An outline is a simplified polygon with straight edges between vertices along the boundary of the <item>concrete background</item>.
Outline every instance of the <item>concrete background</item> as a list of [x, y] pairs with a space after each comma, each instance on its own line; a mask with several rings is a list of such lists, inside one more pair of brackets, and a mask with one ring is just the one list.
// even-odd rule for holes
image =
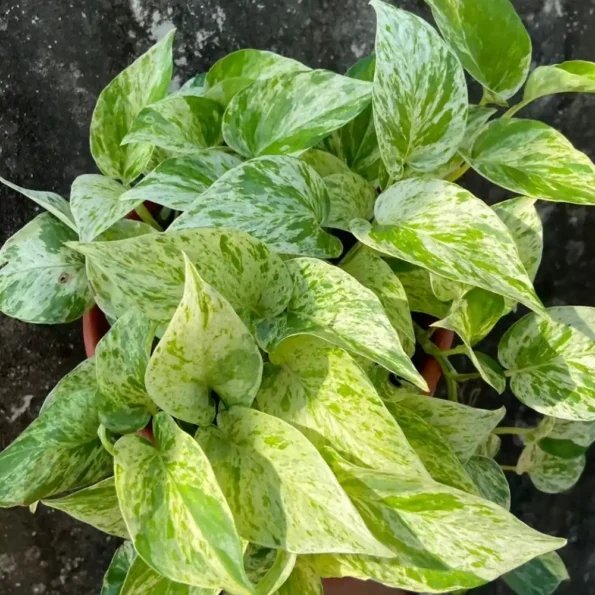
[[[245, 47], [271, 49], [311, 65], [341, 71], [372, 50], [375, 21], [366, 0], [51, 0], [0, 0], [0, 174], [22, 186], [55, 191], [67, 196], [71, 182], [77, 175], [96, 171], [88, 149], [88, 128], [95, 101], [103, 86], [172, 26], [179, 28], [175, 46], [175, 83], [179, 84], [230, 51]], [[26, 508], [0, 512], [0, 595], [65, 594], [74, 595], [96, 593], [117, 541], [62, 515], [40, 508], [34, 516]], [[57, 327], [27, 325], [0, 315], [0, 449], [6, 446], [35, 418], [43, 399], [52, 386], [84, 357], [79, 323]], [[552, 496], [537, 493], [526, 479], [511, 477], [515, 513], [540, 530], [570, 538], [568, 547], [561, 552], [574, 579], [559, 590], [560, 595], [595, 593], [595, 457], [591, 455], [587, 469], [579, 484], [567, 494]], [[543, 263], [535, 286], [546, 305], [574, 304], [595, 305], [595, 243], [592, 238], [595, 210], [545, 202], [539, 206], [545, 225], [546, 245]], [[570, 59], [595, 59], [595, 0], [516, 0], [515, 4], [533, 38], [535, 65], [555, 63]], [[594, 96], [567, 95], [543, 99], [525, 113], [558, 127], [581, 149], [595, 159]], [[0, 188], [0, 245], [39, 211], [30, 201]], [[492, 203], [509, 195], [470, 175], [465, 180], [477, 195]], [[508, 393], [502, 400], [510, 408], [509, 421], [532, 420]], [[519, 443], [505, 442], [504, 462], [514, 463], [519, 451]], [[404, 0], [398, 5], [427, 17], [422, 0]], [[510, 592], [499, 582], [476, 591], [484, 595]], [[501, 401], [494, 393], [484, 390], [479, 398], [495, 407]], [[497, 328], [496, 337], [511, 323], [509, 319]]]

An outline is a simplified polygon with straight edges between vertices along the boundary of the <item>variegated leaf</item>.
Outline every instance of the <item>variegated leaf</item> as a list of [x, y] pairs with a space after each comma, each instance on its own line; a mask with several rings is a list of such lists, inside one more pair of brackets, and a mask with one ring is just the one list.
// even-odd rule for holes
[[334, 155], [325, 151], [313, 148], [306, 151], [299, 155], [299, 159], [305, 162], [311, 167], [323, 178], [335, 174], [345, 173], [350, 171], [347, 165], [340, 159]]
[[510, 389], [523, 403], [541, 413], [563, 419], [582, 421], [595, 421], [595, 388], [592, 381], [592, 371], [595, 366], [595, 308], [563, 306], [548, 309], [549, 318], [541, 318], [531, 313], [510, 327], [501, 340], [498, 349], [498, 357], [510, 377]]
[[405, 165], [417, 171], [432, 171], [448, 161], [455, 153], [464, 136], [468, 102], [464, 71], [458, 59], [430, 25], [417, 16], [378, 0], [370, 2], [377, 13], [376, 54], [373, 99], [375, 125], [382, 158], [391, 178], [400, 179]]
[[[523, 24], [510, 0], [492, 0], [485, 4], [479, 4], [474, 0], [425, 0], [430, 6], [437, 25], [446, 40], [456, 53], [466, 70], [494, 96], [501, 100], [505, 100], [513, 96], [526, 79], [531, 61], [531, 40]], [[505, 53], [500, 50], [504, 47], [508, 48]]]
[[265, 576], [273, 566], [277, 557], [277, 550], [246, 542], [247, 544], [244, 554], [244, 565], [248, 577], [254, 584], [258, 584]]
[[526, 563], [522, 566], [506, 574], [502, 577], [508, 586], [518, 595], [552, 595], [563, 581], [570, 579], [568, 572], [560, 556], [555, 552], [550, 552], [534, 559]]
[[435, 482], [423, 482], [354, 466], [334, 455], [332, 461], [333, 471], [374, 534], [393, 550], [426, 567], [430, 560], [437, 560], [450, 569], [473, 575], [482, 580], [490, 581], [535, 557], [564, 546], [565, 540], [542, 534], [530, 528], [499, 506], [481, 498]]
[[119, 537], [128, 538], [128, 532], [121, 513], [114, 483], [115, 478], [111, 477], [62, 498], [42, 500], [42, 504], [66, 513], [78, 520], [89, 524], [103, 532]]
[[137, 431], [145, 427], [153, 414], [157, 414], [157, 408], [150, 398], [145, 387], [145, 374], [155, 333], [155, 326], [144, 314], [131, 310], [116, 321], [105, 336], [97, 344], [95, 357], [97, 374], [99, 419], [102, 425], [112, 432], [123, 434]]
[[440, 432], [443, 437], [460, 460], [465, 464], [478, 448], [489, 436], [505, 415], [505, 407], [494, 410], [487, 410], [469, 406], [451, 401], [403, 392], [398, 393], [393, 392], [392, 397], [399, 405], [412, 411]]
[[513, 238], [505, 225], [489, 206], [456, 184], [440, 180], [409, 179], [397, 183], [380, 195], [375, 205], [375, 221], [373, 225], [363, 220], [353, 220], [351, 230], [360, 241], [379, 251], [408, 261], [447, 278], [473, 285], [518, 301], [537, 312], [544, 313], [545, 309], [537, 297], [521, 261]]
[[472, 349], [467, 346], [467, 353], [471, 361], [480, 375], [485, 382], [495, 389], [498, 394], [502, 394], [506, 388], [506, 379], [504, 371], [498, 362], [490, 356], [481, 352]]
[[203, 72], [185, 81], [183, 85], [176, 91], [171, 95], [193, 95], [200, 96], [204, 95], [206, 84], [206, 79], [207, 73]]
[[274, 350], [283, 339], [294, 335], [311, 334], [379, 363], [396, 374], [425, 390], [427, 385], [404, 352], [396, 332], [386, 315], [379, 300], [374, 293], [362, 285], [347, 273], [338, 268], [318, 260], [306, 258], [299, 258], [285, 262], [294, 280], [294, 291], [287, 310], [278, 317], [261, 322], [257, 329], [257, 340], [268, 351]]
[[152, 233], [158, 233], [156, 229], [150, 225], [143, 222], [130, 219], [122, 219], [114, 224], [107, 230], [94, 239], [95, 242], [101, 241], [108, 242], [131, 238]]
[[431, 290], [438, 299], [443, 302], [450, 302], [458, 300], [472, 288], [470, 285], [449, 279], [431, 272], [429, 273]]
[[70, 322], [79, 318], [93, 303], [93, 297], [87, 282], [84, 257], [65, 246], [65, 243], [78, 239], [75, 232], [49, 213], [42, 213], [9, 238], [0, 251], [0, 311], [6, 315], [31, 323], [52, 324]]
[[288, 254], [310, 255], [321, 258], [339, 257], [342, 250], [341, 241], [323, 230], [321, 226], [328, 224], [330, 206], [328, 194], [323, 181], [314, 170], [300, 160], [286, 156], [269, 156], [251, 160], [229, 171], [193, 202], [188, 208], [170, 227], [171, 231], [202, 227], [225, 227], [242, 230], [265, 242], [275, 251]]
[[491, 458], [476, 455], [470, 458], [465, 466], [466, 470], [476, 485], [481, 495], [485, 498], [497, 504], [507, 510], [509, 510], [511, 505], [511, 496], [509, 484], [503, 471], [498, 463]]
[[553, 427], [547, 438], [554, 440], [566, 440], [570, 441], [578, 446], [587, 449], [595, 440], [595, 423], [591, 422], [569, 421], [560, 419], [556, 419]]
[[107, 176], [119, 179], [126, 183], [138, 178], [150, 159], [154, 147], [146, 144], [121, 144], [136, 118], [144, 107], [165, 97], [172, 73], [172, 47], [174, 32], [173, 30], [147, 52], [121, 73], [104, 89], [100, 95], [92, 117], [90, 137], [91, 152], [100, 171]]
[[320, 577], [314, 569], [308, 562], [306, 557], [298, 557], [294, 567], [288, 579], [277, 591], [277, 595], [323, 595], [323, 585]]
[[216, 84], [211, 88], [205, 91], [204, 96], [205, 97], [218, 103], [225, 109], [229, 104], [235, 95], [254, 82], [250, 79], [242, 77], [234, 77], [223, 80]]
[[70, 246], [87, 257], [89, 279], [98, 304], [104, 310], [118, 317], [130, 309], [137, 309], [153, 320], [166, 325], [173, 315], [183, 294], [184, 278], [184, 261], [182, 252], [186, 253], [203, 279], [227, 299], [245, 322], [277, 315], [284, 310], [291, 296], [292, 286], [291, 278], [282, 260], [268, 249], [266, 245], [242, 232], [225, 229], [197, 229], [163, 234], [151, 234], [117, 242], [74, 243]]
[[221, 144], [221, 124], [223, 113], [223, 108], [219, 103], [205, 97], [189, 96], [171, 96], [142, 109], [134, 121], [129, 131], [121, 142], [123, 146], [136, 143], [145, 143], [180, 153], [193, 153], [198, 150]]
[[258, 80], [235, 96], [225, 112], [223, 123], [223, 135], [226, 143], [239, 153], [247, 157], [275, 154], [288, 154], [310, 148], [332, 131], [340, 127], [360, 113], [370, 101], [372, 90], [370, 83], [355, 80], [324, 70], [315, 70], [304, 72], [279, 74], [263, 80]]
[[222, 148], [210, 148], [195, 152], [191, 155], [171, 158], [164, 161], [154, 170], [133, 188], [121, 196], [121, 201], [150, 201], [177, 210], [184, 211], [210, 186], [228, 171], [241, 164], [242, 160], [228, 149]]
[[107, 571], [103, 579], [100, 595], [121, 595], [123, 585], [129, 570], [135, 559], [136, 555], [132, 542], [126, 541], [117, 549], [111, 561]]
[[398, 425], [384, 405], [367, 376], [347, 352], [315, 337], [299, 336], [286, 339], [269, 356], [270, 364], [266, 365], [262, 383], [256, 399], [259, 410], [292, 423], [319, 449], [327, 445], [331, 446], [349, 460], [368, 467], [427, 479], [428, 474]]
[[211, 286], [205, 282], [190, 261], [186, 259], [184, 295], [165, 333], [150, 359], [146, 375], [147, 390], [158, 406], [175, 417], [191, 423], [202, 425], [211, 423], [215, 416], [215, 406], [211, 393], [213, 389], [228, 407], [235, 404], [250, 406], [261, 382], [263, 365], [258, 347], [249, 331], [225, 298]]
[[363, 285], [375, 293], [379, 299], [392, 325], [397, 332], [404, 350], [408, 356], [412, 356], [415, 350], [415, 337], [407, 295], [403, 286], [398, 277], [387, 263], [383, 261], [381, 257], [366, 247], [360, 245], [342, 260], [340, 266]]
[[499, 452], [501, 447], [501, 439], [498, 435], [490, 434], [484, 442], [478, 446], [477, 451], [474, 453], [479, 456], [484, 456], [490, 458], [495, 458]]
[[95, 396], [97, 388], [93, 363], [89, 362], [78, 367], [61, 381], [50, 394], [41, 414], [19, 437], [0, 453], [0, 507], [32, 504], [38, 500], [91, 484], [106, 477], [112, 468], [112, 458], [103, 448], [97, 436], [99, 422]]
[[139, 556], [160, 574], [174, 581], [209, 588], [223, 588], [239, 595], [254, 593], [253, 588], [244, 572], [242, 547], [231, 512], [220, 489], [210, 464], [204, 453], [193, 438], [181, 430], [167, 414], [161, 412], [153, 419], [154, 443], [135, 435], [123, 436], [115, 445], [115, 484], [123, 516]]
[[480, 135], [465, 158], [476, 171], [494, 183], [514, 192], [541, 199], [579, 204], [595, 204], [595, 166], [587, 155], [575, 149], [572, 145], [560, 132], [538, 121], [522, 119], [499, 119], [492, 122]]
[[297, 558], [296, 554], [290, 553], [278, 548], [276, 551], [276, 556], [273, 564], [256, 586], [255, 591], [256, 595], [269, 595], [278, 594], [278, 589], [286, 582], [293, 570]]
[[71, 211], [69, 202], [61, 196], [53, 192], [29, 190], [21, 187], [1, 177], [0, 178], [0, 183], [25, 196], [43, 208], [73, 230], [76, 231], [76, 226]]
[[329, 227], [348, 231], [351, 219], [356, 218], [371, 219], [373, 215], [373, 209], [376, 196], [375, 189], [364, 178], [353, 172], [331, 174], [323, 180], [328, 192], [330, 203], [330, 211], [325, 224]]
[[297, 430], [282, 420], [252, 409], [233, 407], [218, 414], [218, 427], [212, 426], [198, 429], [197, 439], [210, 459], [220, 484], [234, 513], [240, 535], [251, 542], [296, 553], [341, 552], [373, 554], [388, 557], [392, 554], [372, 536], [326, 464], [313, 445]]
[[581, 60], [573, 60], [554, 65], [537, 67], [530, 75], [524, 90], [523, 101], [528, 102], [547, 95], [559, 93], [574, 92], [595, 93], [595, 63]]

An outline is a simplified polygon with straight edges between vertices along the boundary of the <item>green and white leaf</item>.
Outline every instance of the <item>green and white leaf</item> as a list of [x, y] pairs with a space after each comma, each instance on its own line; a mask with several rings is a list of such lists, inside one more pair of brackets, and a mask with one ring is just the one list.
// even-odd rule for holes
[[86, 392], [90, 394], [97, 391], [96, 369], [95, 364], [95, 358], [91, 357], [83, 361], [59, 381], [46, 397], [39, 411], [39, 417], [48, 409], [50, 405], [59, 400], [70, 399], [72, 394], [76, 392]]
[[526, 563], [522, 566], [506, 574], [502, 577], [508, 586], [518, 595], [552, 595], [563, 581], [571, 579], [561, 557], [555, 552], [550, 552], [534, 559]]
[[192, 77], [186, 81], [184, 83], [179, 89], [171, 95], [190, 95], [203, 96], [205, 91], [207, 73], [203, 72]]
[[319, 260], [304, 258], [299, 258], [285, 262], [294, 280], [294, 291], [286, 311], [278, 317], [264, 321], [257, 327], [257, 339], [266, 351], [273, 351], [283, 339], [294, 335], [311, 334], [378, 363], [405, 379], [425, 390], [427, 385], [403, 350], [396, 332], [385, 313], [380, 301], [373, 292], [362, 285], [346, 272]]
[[543, 414], [563, 419], [581, 421], [595, 421], [595, 387], [592, 381], [592, 371], [595, 366], [595, 308], [580, 306], [562, 306], [548, 309], [549, 318], [540, 318], [533, 314], [529, 314], [510, 327], [500, 341], [498, 355], [501, 364], [508, 369], [511, 391], [526, 405]]
[[587, 448], [595, 441], [595, 423], [591, 422], [569, 421], [556, 418], [554, 426], [550, 433], [548, 434], [548, 438], [559, 440], [570, 440], [575, 444], [582, 447]]
[[45, 324], [53, 324], [70, 322], [81, 317], [93, 304], [93, 297], [87, 282], [84, 257], [64, 245], [78, 238], [75, 232], [48, 212], [39, 215], [6, 241], [0, 251], [0, 311], [6, 315], [27, 322]]
[[323, 585], [320, 577], [313, 568], [307, 561], [308, 559], [302, 556], [298, 557], [295, 565], [288, 579], [278, 590], [277, 595], [323, 595]]
[[250, 406], [258, 390], [262, 375], [263, 363], [258, 347], [251, 334], [227, 300], [211, 286], [205, 282], [190, 261], [186, 259], [185, 286], [183, 298], [163, 336], [150, 359], [146, 375], [147, 391], [160, 408], [175, 417], [191, 423], [202, 425], [211, 423], [215, 416], [215, 405], [211, 393], [213, 389], [227, 406], [236, 405]]
[[148, 51], [122, 72], [101, 92], [92, 117], [90, 137], [91, 152], [100, 171], [105, 175], [129, 183], [140, 175], [151, 158], [153, 146], [145, 144], [121, 144], [141, 110], [146, 106], [162, 99], [166, 96], [172, 73], [172, 47], [174, 32], [173, 30]]
[[267, 547], [280, 548], [293, 553], [343, 552], [374, 554], [390, 558], [391, 553], [373, 537], [317, 450], [299, 431], [280, 419], [252, 409], [234, 407], [218, 414], [218, 427], [211, 426], [198, 429], [197, 440], [209, 457], [223, 491], [234, 513], [240, 535], [245, 539]]
[[226, 589], [239, 595], [254, 593], [243, 567], [243, 550], [230, 509], [220, 489], [208, 459], [195, 441], [175, 424], [167, 414], [161, 412], [153, 419], [154, 443], [135, 435], [123, 436], [115, 445], [115, 483], [123, 516], [139, 556], [156, 571], [170, 580], [208, 588]]
[[373, 210], [376, 194], [374, 187], [361, 176], [350, 171], [343, 173], [338, 173], [327, 176], [324, 181], [330, 200], [330, 211], [326, 221], [326, 226], [348, 231], [350, 222], [354, 218], [361, 218], [369, 220], [373, 217]]
[[595, 166], [588, 156], [574, 148], [570, 142], [558, 131], [538, 121], [523, 119], [499, 119], [492, 122], [478, 137], [466, 159], [476, 171], [494, 183], [514, 192], [528, 196], [552, 201], [579, 204], [595, 204]]
[[498, 394], [502, 394], [506, 388], [506, 379], [504, 371], [498, 362], [490, 356], [481, 352], [472, 349], [468, 347], [468, 356], [483, 380], [488, 384], [495, 389]]
[[117, 549], [111, 561], [107, 571], [103, 579], [100, 595], [121, 595], [123, 585], [129, 570], [136, 556], [133, 545], [130, 541], [126, 541]]
[[202, 227], [226, 227], [241, 230], [266, 243], [277, 252], [288, 254], [309, 255], [321, 258], [339, 257], [343, 248], [339, 240], [322, 229], [322, 225], [329, 225], [330, 205], [329, 198], [324, 182], [314, 170], [300, 160], [286, 156], [270, 156], [251, 160], [236, 167], [223, 176], [193, 202], [187, 209], [170, 227], [171, 231]]
[[506, 510], [510, 510], [511, 502], [511, 496], [509, 484], [504, 472], [499, 465], [494, 459], [477, 455], [470, 458], [465, 466], [466, 470], [476, 485], [481, 495], [485, 498], [497, 504]]
[[296, 554], [290, 553], [278, 548], [276, 551], [276, 556], [273, 564], [256, 586], [255, 591], [256, 595], [270, 595], [277, 594], [280, 587], [285, 584], [293, 570], [297, 559]]
[[574, 92], [595, 93], [595, 63], [581, 60], [573, 60], [554, 65], [537, 67], [530, 75], [524, 90], [523, 102], [528, 102], [544, 96], [559, 93]]
[[336, 174], [346, 173], [350, 171], [346, 163], [334, 155], [325, 151], [313, 148], [304, 152], [299, 155], [299, 159], [305, 162], [311, 167], [323, 178]]
[[58, 499], [45, 499], [41, 502], [49, 507], [65, 512], [74, 518], [85, 523], [89, 524], [103, 532], [126, 539], [128, 538], [128, 532], [121, 513], [114, 483], [114, 478], [110, 477], [98, 483]]
[[223, 121], [223, 135], [227, 144], [240, 154], [246, 157], [276, 154], [290, 154], [312, 147], [331, 132], [348, 122], [360, 113], [369, 103], [372, 91], [371, 84], [346, 77], [324, 70], [314, 70], [305, 72], [279, 74], [263, 80], [258, 80], [235, 96], [226, 110]]
[[490, 434], [484, 442], [478, 446], [477, 450], [475, 454], [479, 456], [484, 456], [490, 458], [495, 458], [499, 452], [501, 447], [501, 439], [498, 435]]
[[417, 16], [378, 0], [371, 1], [377, 15], [376, 54], [373, 99], [375, 125], [381, 156], [392, 179], [400, 179], [405, 166], [420, 172], [433, 171], [450, 160], [463, 140], [466, 124], [468, 100], [463, 68], [457, 58], [430, 25]]
[[114, 224], [107, 230], [94, 239], [95, 242], [101, 241], [108, 242], [131, 238], [152, 233], [157, 233], [156, 229], [150, 225], [140, 221], [129, 219], [122, 219]]
[[439, 300], [443, 302], [451, 302], [459, 299], [473, 287], [470, 285], [449, 279], [430, 272], [430, 283], [432, 291]]
[[204, 192], [217, 180], [227, 172], [242, 163], [241, 158], [224, 148], [210, 148], [201, 150], [189, 155], [167, 159], [134, 187], [121, 196], [121, 201], [150, 201], [177, 210], [184, 211]]

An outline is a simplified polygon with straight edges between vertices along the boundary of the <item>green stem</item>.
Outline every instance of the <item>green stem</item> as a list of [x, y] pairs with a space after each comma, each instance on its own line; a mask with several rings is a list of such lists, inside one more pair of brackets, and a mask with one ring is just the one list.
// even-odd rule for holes
[[527, 106], [532, 100], [526, 100], [519, 102], [519, 103], [512, 106], [501, 116], [501, 118], [506, 119], [512, 118], [515, 114], [523, 108]]
[[469, 380], [472, 380], [481, 378], [481, 375], [478, 373], [466, 373], [464, 374], [456, 374], [452, 375], [452, 378], [458, 382], [465, 382]]
[[500, 467], [503, 471], [507, 471], [516, 472], [517, 470], [516, 466], [512, 465], [500, 465]]
[[444, 178], [446, 181], [453, 182], [457, 180], [461, 177], [470, 169], [470, 165], [467, 163], [465, 163], [456, 170]]
[[466, 355], [467, 353], [467, 349], [465, 345], [460, 345], [456, 347], [447, 350], [443, 350], [442, 349], [441, 354], [445, 356], [460, 355]]
[[534, 428], [505, 427], [498, 427], [493, 430], [493, 434], [506, 435], [518, 435], [522, 436], [526, 435], [534, 430]]
[[137, 213], [143, 222], [153, 227], [158, 231], [162, 232], [163, 228], [159, 225], [145, 206], [142, 204], [135, 208]]
[[105, 449], [112, 457], [115, 456], [115, 452], [113, 443], [109, 439], [107, 432], [108, 432], [104, 425], [100, 425], [98, 429], [97, 433], [102, 445]]

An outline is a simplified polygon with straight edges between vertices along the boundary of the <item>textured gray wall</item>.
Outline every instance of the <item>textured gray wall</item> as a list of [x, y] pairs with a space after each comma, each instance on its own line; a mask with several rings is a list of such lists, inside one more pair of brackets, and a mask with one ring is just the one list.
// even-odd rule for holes
[[[70, 183], [79, 174], [96, 171], [88, 150], [88, 127], [95, 100], [102, 88], [122, 69], [174, 24], [179, 29], [175, 45], [176, 82], [206, 70], [213, 61], [239, 47], [271, 49], [316, 66], [342, 71], [350, 64], [373, 49], [374, 16], [366, 0], [63, 0], [0, 0], [0, 174], [23, 186], [68, 194]], [[34, 516], [25, 508], [0, 512], [0, 595], [95, 593], [117, 542], [60, 514], [41, 509]], [[14, 439], [35, 417], [47, 391], [84, 356], [79, 323], [58, 327], [28, 325], [0, 316], [0, 449]], [[586, 473], [577, 487], [561, 497], [537, 494], [525, 479], [512, 478], [515, 511], [527, 522], [543, 530], [570, 538], [570, 544], [562, 553], [574, 578], [559, 593], [586, 595], [595, 591], [595, 457], [591, 457]], [[543, 203], [539, 206], [545, 225], [546, 250], [536, 286], [546, 305], [569, 304], [595, 305], [595, 209]], [[535, 64], [554, 63], [569, 59], [595, 59], [595, 0], [516, 0], [515, 4], [533, 37]], [[528, 113], [560, 128], [577, 146], [595, 158], [593, 118], [595, 98], [586, 96], [559, 96], [539, 101]], [[0, 245], [38, 212], [34, 205], [13, 193], [0, 188]], [[490, 202], [502, 200], [507, 194], [470, 175], [466, 179], [475, 193]], [[427, 17], [427, 12], [422, 1], [405, 0], [398, 5]], [[526, 414], [508, 394], [503, 401], [510, 406], [510, 422]], [[505, 454], [512, 463], [518, 454], [518, 444], [508, 443]], [[488, 585], [477, 593], [508, 593], [506, 587]], [[496, 395], [485, 390], [481, 397], [483, 403], [500, 404]]]

